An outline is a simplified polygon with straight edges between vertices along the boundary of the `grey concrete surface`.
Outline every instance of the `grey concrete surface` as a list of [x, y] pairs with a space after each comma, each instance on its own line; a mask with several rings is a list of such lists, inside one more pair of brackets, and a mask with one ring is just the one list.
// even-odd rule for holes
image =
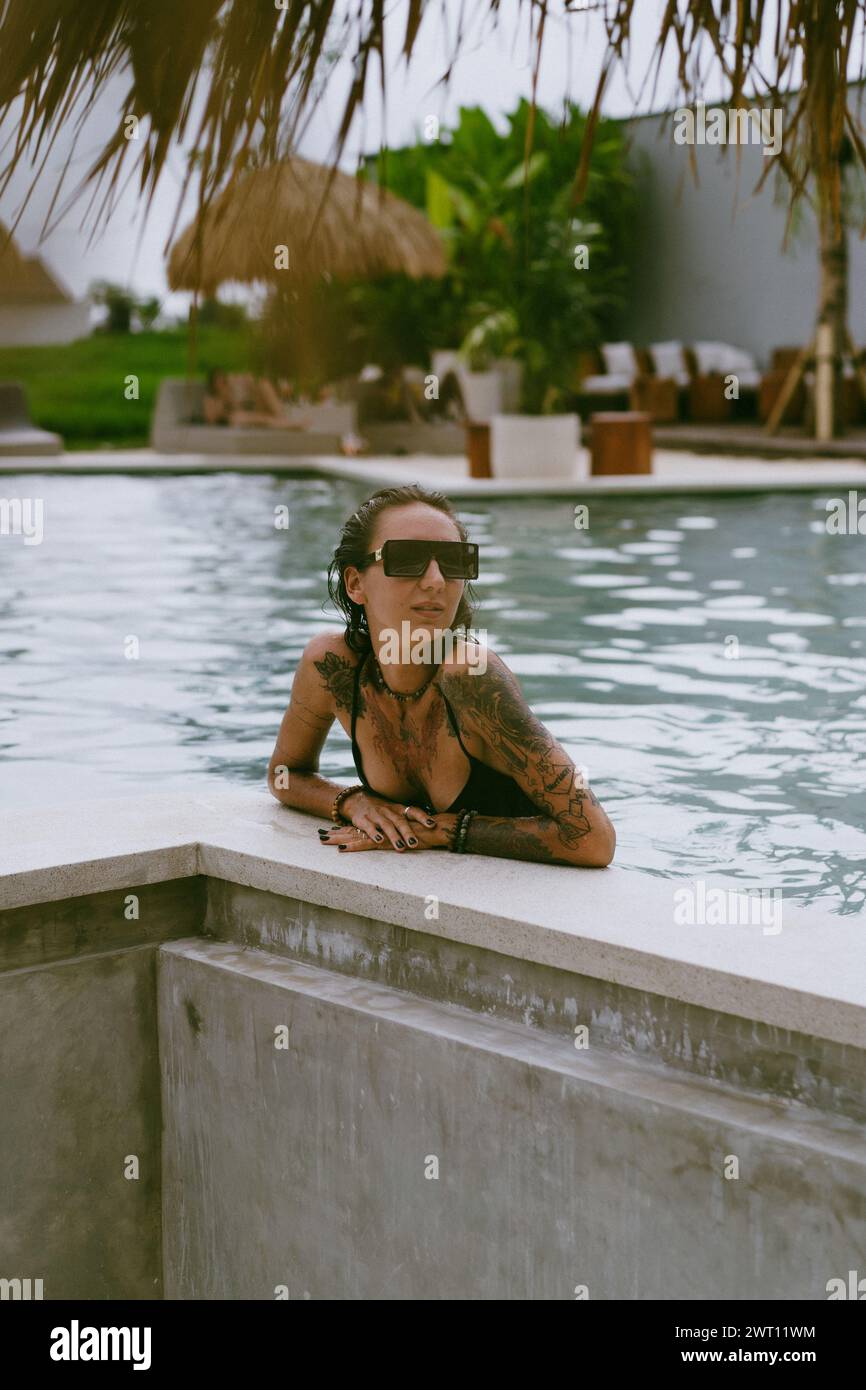
[[215, 940], [260, 950], [441, 1003], [454, 1004], [489, 1018], [523, 1025], [573, 1043], [576, 1026], [586, 1026], [590, 1046], [734, 1088], [737, 1092], [786, 1099], [866, 1124], [866, 1051], [711, 1008], [702, 1008], [671, 997], [508, 956], [486, 946], [457, 943], [443, 937], [215, 879], [208, 879], [204, 933]]
[[[0, 1276], [43, 1279], [43, 1299], [154, 1299], [162, 1297], [160, 1138], [161, 1121], [155, 990], [155, 945], [101, 953], [0, 974], [0, 1016], [3, 1022], [3, 1055], [0, 1090]], [[138, 1162], [138, 1177], [128, 1176], [131, 1158]]]
[[[583, 1287], [591, 1299], [825, 1299], [827, 1280], [857, 1266], [866, 1238], [866, 1157], [861, 1126], [727, 1093], [695, 1079], [673, 1079], [597, 1049], [578, 1053], [565, 1040], [236, 945], [194, 941], [169, 943], [160, 949], [159, 997], [165, 1133], [163, 1154], [166, 1297], [271, 1299], [284, 1287], [290, 1299], [574, 1299]], [[740, 1167], [737, 1179], [724, 1177], [733, 1157]], [[279, 1028], [285, 1028], [286, 1048], [275, 1047]]]

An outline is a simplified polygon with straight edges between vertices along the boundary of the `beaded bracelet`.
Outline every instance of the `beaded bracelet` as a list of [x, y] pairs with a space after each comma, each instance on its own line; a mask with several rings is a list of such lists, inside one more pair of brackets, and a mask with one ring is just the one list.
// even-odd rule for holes
[[337, 795], [334, 800], [331, 815], [332, 821], [338, 825], [352, 822], [345, 816], [340, 809], [343, 801], [350, 795], [356, 792], [365, 790], [363, 784], [357, 784], [343, 788]]
[[448, 840], [448, 847], [450, 851], [457, 852], [458, 841], [465, 818], [469, 814], [467, 810], [463, 809], [458, 812], [455, 824]]
[[471, 819], [479, 814], [474, 810], [462, 810], [459, 814], [455, 828], [455, 836], [449, 846], [458, 855], [466, 852], [466, 839]]
[[474, 810], [470, 810], [461, 827], [460, 840], [458, 852], [462, 853], [465, 852], [468, 833], [472, 819], [476, 816], [477, 812]]

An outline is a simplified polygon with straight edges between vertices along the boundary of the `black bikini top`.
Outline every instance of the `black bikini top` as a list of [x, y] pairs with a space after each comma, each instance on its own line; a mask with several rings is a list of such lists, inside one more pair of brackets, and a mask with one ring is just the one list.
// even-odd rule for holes
[[[440, 689], [450, 724], [469, 763], [470, 772], [464, 787], [452, 804], [446, 808], [448, 813], [469, 808], [483, 815], [500, 816], [537, 816], [542, 813], [516, 782], [509, 776], [473, 757], [464, 746], [458, 725], [449, 702]], [[363, 657], [355, 667], [351, 721], [351, 734], [353, 758], [358, 775], [363, 785], [372, 795], [384, 796], [369, 785], [364, 773], [360, 751], [356, 737], [356, 727], [360, 674], [365, 661]], [[424, 808], [435, 814], [430, 805]]]

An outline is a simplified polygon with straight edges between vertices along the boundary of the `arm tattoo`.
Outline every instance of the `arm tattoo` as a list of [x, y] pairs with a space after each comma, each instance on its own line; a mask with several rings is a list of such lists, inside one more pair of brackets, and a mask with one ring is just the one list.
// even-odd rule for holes
[[[314, 663], [322, 678], [323, 683], [335, 700], [336, 708], [351, 711], [353, 698], [354, 678], [354, 666], [347, 660], [328, 651], [323, 660]], [[358, 715], [364, 712], [364, 700], [360, 689], [358, 695]]]
[[560, 844], [571, 849], [594, 829], [587, 810], [600, 804], [580, 773], [528, 705], [511, 673], [499, 665], [490, 665], [484, 675], [456, 672], [447, 672], [441, 680], [448, 696], [512, 773], [517, 775], [531, 798], [549, 820], [491, 821], [471, 827], [471, 837], [479, 851], [497, 841], [503, 846], [493, 852], [516, 858], [545, 858], [541, 851], [550, 838], [542, 833], [553, 819]]
[[478, 816], [472, 819], [464, 848], [469, 852], [543, 863], [570, 862], [557, 855], [549, 842], [549, 820], [542, 817], [500, 818]]

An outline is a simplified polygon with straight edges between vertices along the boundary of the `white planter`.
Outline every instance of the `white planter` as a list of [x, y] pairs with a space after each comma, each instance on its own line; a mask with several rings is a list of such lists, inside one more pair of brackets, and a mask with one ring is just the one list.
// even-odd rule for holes
[[450, 350], [438, 349], [431, 353], [431, 371], [438, 379], [440, 386], [450, 370], [458, 374], [462, 365], [459, 353], [457, 349]]
[[494, 359], [494, 368], [499, 371], [503, 381], [503, 395], [501, 412], [510, 414], [518, 412], [520, 406], [523, 380], [523, 362], [513, 358]]
[[542, 416], [497, 414], [491, 418], [490, 443], [492, 477], [498, 478], [558, 477], [573, 478], [577, 477], [580, 421], [576, 414], [566, 414]]
[[493, 415], [501, 411], [503, 407], [503, 382], [499, 371], [471, 372], [461, 368], [458, 376], [468, 417], [471, 421], [482, 422], [490, 420]]

